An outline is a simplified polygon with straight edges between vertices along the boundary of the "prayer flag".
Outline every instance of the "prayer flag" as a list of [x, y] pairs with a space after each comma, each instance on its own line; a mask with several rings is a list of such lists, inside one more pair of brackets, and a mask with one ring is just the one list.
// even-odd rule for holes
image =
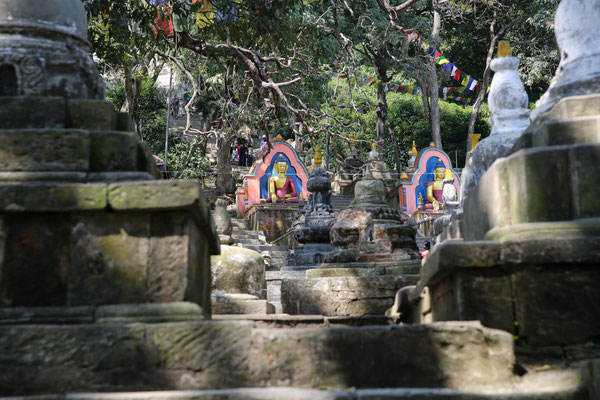
[[469, 90], [474, 90], [477, 85], [477, 81], [476, 80], [472, 80], [474, 81], [470, 82], [469, 86]]
[[453, 78], [454, 78], [456, 73], [457, 73], [458, 69], [457, 67], [453, 65], [452, 67], [451, 76]]
[[397, 92], [403, 93], [402, 92], [404, 91], [404, 87], [403, 85], [399, 85], [398, 90], [397, 88]]
[[461, 74], [462, 74], [461, 70], [457, 69], [455, 74], [454, 77], [455, 80], [460, 82], [461, 78]]
[[443, 65], [443, 69], [447, 71], [452, 69], [455, 66], [452, 63], [448, 62]]

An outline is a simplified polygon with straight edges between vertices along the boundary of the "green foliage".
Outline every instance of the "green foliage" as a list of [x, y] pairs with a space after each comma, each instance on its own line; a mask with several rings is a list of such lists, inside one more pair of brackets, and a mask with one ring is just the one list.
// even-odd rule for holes
[[[210, 173], [210, 162], [207, 157], [203, 156], [198, 148], [194, 148], [194, 142], [183, 140], [176, 136], [173, 141], [173, 145], [170, 146], [168, 159], [169, 167], [172, 176], [175, 176], [189, 157], [190, 157], [188, 162], [179, 178], [184, 179], [198, 179], [204, 177]], [[191, 156], [189, 152], [194, 150]]]
[[[428, 119], [424, 112], [422, 100], [419, 96], [388, 92], [388, 115], [391, 125], [397, 136], [401, 158], [404, 164], [408, 161], [413, 139], [419, 149], [427, 147], [431, 141], [430, 127]], [[335, 132], [347, 138], [352, 131], [358, 143], [356, 147], [363, 160], [367, 159], [371, 142], [377, 137], [375, 133], [377, 97], [375, 85], [371, 87], [364, 87], [359, 90], [353, 91], [353, 98], [357, 107], [356, 111], [350, 107], [342, 108], [330, 108], [328, 112], [348, 124], [354, 123], [350, 131], [339, 125], [332, 127]], [[450, 157], [453, 163], [458, 160], [458, 167], [463, 167], [466, 154], [466, 144], [468, 125], [472, 107], [440, 100], [440, 122], [444, 150]], [[477, 119], [475, 132], [482, 134], [482, 138], [488, 136], [490, 129], [488, 124], [489, 112], [488, 105], [484, 103]], [[378, 149], [390, 167], [394, 169], [394, 150], [391, 140], [386, 140], [384, 149]], [[347, 106], [351, 104], [348, 92], [344, 90], [338, 92], [332, 103]], [[337, 147], [337, 155], [343, 155], [348, 146], [345, 141], [337, 139], [333, 141]], [[318, 143], [324, 148], [323, 134]], [[331, 151], [330, 155], [333, 161], [336, 151]], [[339, 164], [342, 160], [334, 160], [333, 165]]]

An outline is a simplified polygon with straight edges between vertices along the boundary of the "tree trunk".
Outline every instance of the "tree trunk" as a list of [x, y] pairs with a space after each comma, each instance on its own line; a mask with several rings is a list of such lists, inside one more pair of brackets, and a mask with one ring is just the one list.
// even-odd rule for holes
[[[443, 150], [441, 136], [440, 120], [439, 97], [439, 89], [436, 69], [435, 60], [431, 60], [427, 66], [429, 75], [430, 97], [430, 119], [432, 140], [437, 148]], [[422, 90], [427, 90], [427, 88], [422, 88]]]
[[490, 83], [491, 70], [490, 65], [492, 60], [495, 47], [498, 40], [498, 35], [495, 34], [495, 27], [497, 16], [497, 11], [495, 11], [494, 16], [490, 25], [490, 42], [486, 59], [486, 65], [483, 77], [482, 86], [472, 110], [468, 126], [468, 133], [466, 143], [466, 158], [465, 162], [468, 162], [469, 153], [471, 150], [471, 144], [470, 135], [475, 133], [475, 126], [479, 111], [487, 93], [487, 88]]
[[385, 89], [385, 82], [382, 81], [382, 84], [379, 84], [377, 90], [377, 103], [378, 101], [376, 114], [377, 116], [376, 126], [377, 140], [377, 145], [380, 150], [384, 149], [385, 139], [385, 124], [387, 117], [387, 105]]
[[227, 139], [225, 137], [224, 132], [218, 132], [216, 139], [217, 152], [216, 179], [216, 187], [218, 195], [229, 194], [234, 193], [236, 188], [236, 184], [233, 178], [231, 164], [230, 148], [234, 137]]
[[402, 170], [402, 163], [400, 157], [400, 152], [399, 148], [397, 135], [396, 133], [392, 128], [388, 118], [387, 122], [386, 123], [394, 149], [394, 154], [396, 169], [397, 173], [400, 174]]
[[[427, 64], [428, 78], [430, 90], [430, 119], [432, 139], [436, 148], [442, 150], [441, 130], [440, 125], [439, 94], [438, 77], [437, 75], [435, 59], [430, 59]], [[433, 3], [434, 8], [433, 15], [432, 38], [436, 39], [438, 37], [441, 30], [441, 17], [439, 13], [435, 8], [435, 0]], [[427, 90], [426, 88], [422, 88], [422, 90]]]

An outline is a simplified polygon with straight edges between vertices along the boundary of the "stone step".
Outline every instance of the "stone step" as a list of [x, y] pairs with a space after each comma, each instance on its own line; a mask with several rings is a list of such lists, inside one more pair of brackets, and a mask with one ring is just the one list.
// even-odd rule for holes
[[254, 250], [262, 252], [263, 251], [270, 251], [272, 254], [277, 253], [289, 253], [289, 250], [287, 246], [276, 246], [265, 244], [264, 245], [254, 246], [252, 246]]
[[244, 239], [257, 238], [259, 237], [259, 233], [255, 231], [237, 231], [233, 233], [232, 234], [232, 238], [237, 239]]
[[243, 245], [247, 245], [245, 244], [260, 246], [261, 244], [260, 240], [257, 238], [243, 238], [235, 237], [233, 238], [235, 243], [239, 243]]
[[[254, 321], [210, 321], [141, 323], [131, 318], [120, 323], [92, 323], [77, 325], [18, 325], [0, 326], [2, 371], [0, 381], [1, 391], [12, 395], [62, 393], [66, 387], [75, 392], [118, 391], [235, 388], [251, 383], [256, 386], [287, 385], [292, 384], [296, 387], [359, 388], [387, 387], [400, 388], [445, 388], [470, 391], [510, 388], [513, 382], [514, 349], [512, 335], [503, 331], [486, 328], [475, 322], [452, 322], [425, 324], [381, 326], [314, 328], [259, 328]], [[115, 371], [119, 371], [119, 379], [114, 378]], [[576, 373], [573, 379], [582, 379]]]
[[[401, 400], [405, 399], [420, 400], [562, 400], [576, 400], [589, 398], [585, 395], [585, 389], [577, 389], [577, 384], [570, 387], [551, 389], [541, 388], [517, 390], [500, 390], [489, 393], [443, 389], [413, 388], [391, 389], [363, 389], [348, 391], [342, 391], [285, 387], [247, 388], [208, 390], [171, 391], [108, 393], [70, 393], [63, 395], [48, 395], [43, 397], [44, 400], [186, 400]], [[12, 400], [39, 400], [38, 396], [10, 398]]]

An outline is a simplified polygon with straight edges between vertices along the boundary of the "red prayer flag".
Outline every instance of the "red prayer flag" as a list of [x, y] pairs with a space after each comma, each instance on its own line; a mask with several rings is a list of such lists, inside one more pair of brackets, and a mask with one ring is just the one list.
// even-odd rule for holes
[[158, 15], [154, 22], [156, 24], [152, 27], [155, 33], [158, 34], [158, 30], [162, 30], [165, 35], [173, 34], [174, 30], [173, 31], [172, 11], [172, 7], [168, 7], [162, 10], [157, 10]]

